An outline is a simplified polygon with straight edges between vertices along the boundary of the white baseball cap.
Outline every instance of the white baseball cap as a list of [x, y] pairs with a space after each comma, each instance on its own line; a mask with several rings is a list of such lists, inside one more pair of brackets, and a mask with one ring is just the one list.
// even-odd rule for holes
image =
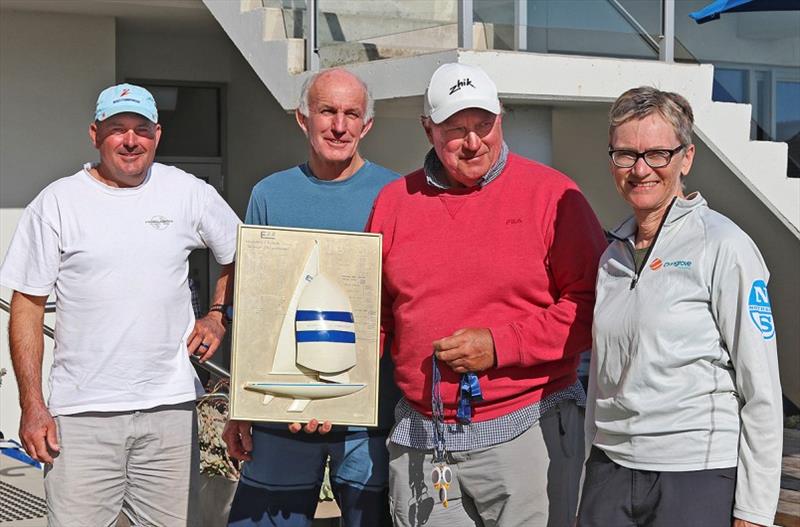
[[480, 108], [497, 115], [501, 113], [501, 108], [496, 86], [486, 73], [480, 67], [458, 63], [449, 63], [441, 65], [432, 76], [425, 97], [425, 113], [434, 123], [439, 124], [454, 114], [464, 109], [471, 108]]

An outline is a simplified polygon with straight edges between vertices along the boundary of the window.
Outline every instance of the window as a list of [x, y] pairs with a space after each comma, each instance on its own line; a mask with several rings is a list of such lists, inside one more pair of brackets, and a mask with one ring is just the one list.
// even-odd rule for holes
[[163, 157], [221, 157], [220, 128], [220, 88], [211, 86], [167, 85], [142, 83], [154, 96], [159, 114], [159, 121], [164, 131], [158, 149], [159, 155]]

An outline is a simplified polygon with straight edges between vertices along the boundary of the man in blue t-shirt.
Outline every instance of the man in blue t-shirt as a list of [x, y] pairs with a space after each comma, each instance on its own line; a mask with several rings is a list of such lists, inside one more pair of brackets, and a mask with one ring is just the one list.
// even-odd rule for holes
[[[399, 395], [393, 379], [389, 353], [385, 353], [381, 365], [381, 384], [379, 388], [379, 427], [374, 430], [351, 427], [331, 427], [330, 422], [286, 425], [229, 421], [223, 435], [231, 456], [245, 461], [229, 518], [229, 526], [310, 526], [316, 509], [326, 460], [330, 455], [330, 481], [346, 527], [391, 525], [388, 513], [388, 455], [384, 442], [393, 421], [392, 411]], [[296, 118], [309, 143], [309, 162], [265, 177], [253, 189], [244, 222], [250, 224], [351, 231], [363, 231], [375, 197], [384, 185], [398, 177], [396, 173], [361, 158], [357, 146], [372, 126], [373, 101], [364, 82], [345, 70], [333, 69], [312, 76], [303, 87]]]

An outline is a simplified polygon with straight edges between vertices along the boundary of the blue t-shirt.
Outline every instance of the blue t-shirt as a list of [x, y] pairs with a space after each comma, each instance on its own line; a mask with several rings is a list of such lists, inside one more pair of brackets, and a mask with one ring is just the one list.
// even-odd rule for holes
[[[306, 163], [265, 177], [253, 188], [245, 217], [245, 224], [362, 232], [365, 228], [374, 200], [381, 189], [388, 183], [398, 178], [399, 174], [365, 160], [364, 165], [348, 179], [340, 181], [317, 180]], [[390, 354], [387, 347], [380, 364], [379, 410], [379, 429], [389, 430], [393, 423], [393, 409], [400, 396], [394, 381]], [[349, 430], [365, 430], [358, 427], [350, 427]], [[280, 425], [280, 429], [285, 429], [285, 425]]]

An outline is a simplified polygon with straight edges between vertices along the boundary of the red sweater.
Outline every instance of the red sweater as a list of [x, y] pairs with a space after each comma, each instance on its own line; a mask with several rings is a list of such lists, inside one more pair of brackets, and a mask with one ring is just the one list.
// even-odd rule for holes
[[[502, 174], [483, 188], [439, 190], [428, 185], [421, 169], [386, 186], [377, 198], [366, 230], [383, 233], [383, 277], [382, 332], [393, 336], [392, 353], [397, 384], [413, 408], [429, 417], [431, 413], [431, 358], [433, 341], [466, 327], [489, 327], [496, 347], [497, 366], [478, 374], [484, 401], [474, 405], [474, 420], [481, 421], [503, 416], [574, 383], [579, 353], [591, 347], [591, 327], [597, 262], [606, 244], [597, 218], [574, 182], [558, 171], [510, 153]], [[453, 421], [457, 406], [459, 375], [440, 363], [442, 378], [441, 390], [447, 421]]]

